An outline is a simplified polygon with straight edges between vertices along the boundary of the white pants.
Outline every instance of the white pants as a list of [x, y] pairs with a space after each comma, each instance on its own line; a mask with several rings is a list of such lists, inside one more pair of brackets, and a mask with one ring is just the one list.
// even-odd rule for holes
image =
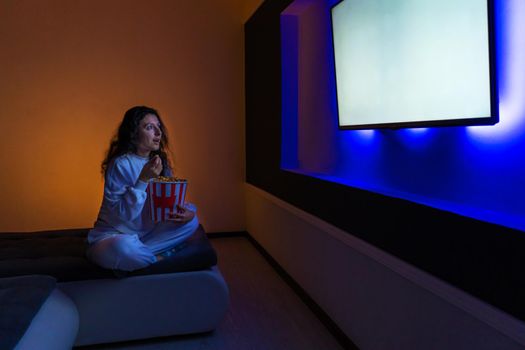
[[196, 214], [195, 217], [190, 221], [181, 225], [170, 221], [164, 222], [160, 222], [152, 231], [141, 237], [136, 234], [122, 234], [120, 233], [108, 234], [108, 237], [93, 243], [89, 248], [87, 254], [89, 259], [100, 266], [109, 269], [131, 271], [145, 267], [157, 261], [155, 255], [173, 248], [186, 240], [190, 235], [194, 233], [199, 224]]

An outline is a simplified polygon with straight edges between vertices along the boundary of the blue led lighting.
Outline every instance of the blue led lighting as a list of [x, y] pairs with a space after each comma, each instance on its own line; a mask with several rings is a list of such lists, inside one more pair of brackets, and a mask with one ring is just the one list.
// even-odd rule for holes
[[[494, 0], [495, 9], [496, 70], [499, 88], [500, 123], [492, 126], [447, 127], [387, 130], [338, 130], [335, 85], [330, 33], [320, 38], [309, 36], [307, 41], [298, 34], [302, 25], [313, 25], [323, 33], [330, 32], [329, 8], [333, 0], [320, 1], [296, 0], [302, 2], [303, 6], [296, 6], [293, 13], [283, 12], [282, 20], [283, 90], [283, 104], [282, 167], [300, 173], [412, 201], [462, 215], [525, 231], [525, 0]], [[313, 141], [330, 144], [333, 162], [322, 161], [327, 152], [311, 152], [309, 146]], [[313, 52], [321, 52], [321, 56], [309, 61], [301, 56]], [[302, 96], [315, 96], [315, 101], [308, 99], [308, 109], [301, 105]], [[313, 76], [303, 77], [305, 72], [312, 72]], [[300, 135], [310, 135], [308, 140]], [[311, 135], [315, 135], [318, 140], [312, 140]], [[289, 24], [295, 20], [295, 28]], [[308, 128], [316, 128], [309, 134]]]
[[495, 146], [507, 143], [512, 139], [523, 137], [525, 120], [525, 7], [525, 1], [514, 0], [497, 1], [496, 26], [496, 39], [498, 55], [498, 63], [497, 71], [499, 83], [499, 96], [500, 122], [494, 126], [475, 126], [467, 128], [468, 137], [477, 143], [485, 143]]

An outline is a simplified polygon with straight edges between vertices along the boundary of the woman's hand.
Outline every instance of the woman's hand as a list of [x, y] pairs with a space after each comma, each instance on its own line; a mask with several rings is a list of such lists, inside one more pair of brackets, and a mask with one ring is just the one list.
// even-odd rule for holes
[[192, 211], [179, 205], [178, 204], [176, 213], [172, 214], [168, 219], [168, 220], [173, 221], [177, 223], [185, 223], [191, 221], [195, 216], [195, 212]]
[[154, 178], [160, 175], [163, 169], [162, 162], [161, 158], [157, 155], [156, 155], [146, 163], [143, 168], [139, 176], [140, 180], [147, 183], [152, 178]]

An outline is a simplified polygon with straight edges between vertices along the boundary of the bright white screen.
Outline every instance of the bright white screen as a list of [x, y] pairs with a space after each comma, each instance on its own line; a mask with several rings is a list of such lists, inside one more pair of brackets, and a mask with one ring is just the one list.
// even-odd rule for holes
[[374, 124], [435, 121], [472, 118], [485, 118], [491, 116], [490, 91], [490, 78], [487, 0], [344, 0], [332, 9], [332, 13], [339, 121], [340, 125], [353, 127]]

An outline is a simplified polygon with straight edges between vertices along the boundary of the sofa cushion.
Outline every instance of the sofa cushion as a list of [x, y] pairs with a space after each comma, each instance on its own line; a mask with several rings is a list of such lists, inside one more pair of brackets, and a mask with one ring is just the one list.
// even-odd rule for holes
[[86, 252], [88, 246], [86, 239], [89, 229], [78, 229], [47, 231], [28, 233], [0, 233], [0, 277], [40, 274], [50, 275], [56, 278], [59, 282], [141, 275], [201, 270], [216, 265], [217, 261], [216, 253], [207, 238], [201, 225], [195, 233], [185, 242], [175, 254], [145, 268], [131, 272], [114, 271], [101, 268], [87, 259]]

